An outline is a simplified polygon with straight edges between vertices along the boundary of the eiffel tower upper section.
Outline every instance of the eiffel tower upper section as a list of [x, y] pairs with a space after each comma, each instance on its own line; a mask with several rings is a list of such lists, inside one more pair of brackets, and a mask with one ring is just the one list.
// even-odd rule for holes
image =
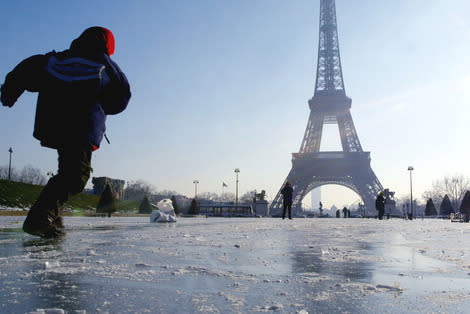
[[320, 5], [320, 22], [319, 33], [318, 56], [315, 90], [313, 98], [308, 101], [311, 112], [303, 141], [301, 146], [300, 153], [319, 153], [321, 138], [323, 128], [323, 124], [338, 124], [340, 133], [343, 150], [345, 152], [362, 152], [362, 148], [355, 129], [350, 112], [351, 104], [351, 99], [346, 96], [342, 71], [337, 28], [335, 0], [321, 0]]
[[335, 0], [321, 0], [320, 9], [319, 45], [318, 46], [318, 57], [316, 78], [315, 91], [315, 96], [330, 96], [332, 95], [345, 96], [345, 90], [342, 71], [339, 47], [335, 4]]

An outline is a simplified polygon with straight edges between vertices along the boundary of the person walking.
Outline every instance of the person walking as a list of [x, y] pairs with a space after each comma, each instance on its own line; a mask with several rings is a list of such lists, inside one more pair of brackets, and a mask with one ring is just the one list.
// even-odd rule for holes
[[1, 89], [0, 100], [4, 106], [12, 107], [25, 90], [39, 93], [37, 103], [33, 136], [40, 141], [42, 146], [58, 150], [58, 171], [48, 182], [29, 211], [23, 225], [23, 230], [30, 234], [48, 238], [65, 234], [62, 221], [61, 210], [69, 197], [82, 192], [90, 176], [92, 152], [98, 149], [105, 133], [105, 124], [106, 116], [120, 113], [126, 108], [131, 96], [130, 88], [127, 78], [115, 62], [110, 57], [115, 51], [115, 41], [112, 32], [106, 28], [95, 26], [87, 29], [77, 38], [73, 40], [69, 49], [59, 52], [54, 51], [29, 57], [18, 64], [6, 77]]
[[376, 209], [378, 212], [378, 219], [381, 220], [383, 219], [384, 214], [385, 202], [384, 193], [382, 192], [380, 192], [377, 197], [376, 200]]
[[282, 219], [285, 219], [286, 213], [286, 208], [288, 211], [288, 219], [292, 219], [291, 211], [292, 203], [292, 199], [293, 189], [290, 183], [291, 182], [286, 182], [284, 187], [281, 189], [281, 193], [283, 196], [283, 214]]

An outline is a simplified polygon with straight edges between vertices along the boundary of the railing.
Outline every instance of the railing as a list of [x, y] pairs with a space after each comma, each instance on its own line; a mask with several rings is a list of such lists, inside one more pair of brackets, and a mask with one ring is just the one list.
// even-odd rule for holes
[[206, 204], [199, 204], [199, 211], [201, 215], [216, 216], [253, 216], [253, 210], [251, 205], [244, 204], [240, 204], [236, 205], [234, 204], [220, 203], [210, 203]]
[[335, 152], [328, 152], [306, 153], [293, 153], [292, 155], [292, 159], [294, 160], [305, 159], [370, 159], [370, 152], [339, 152], [333, 151]]

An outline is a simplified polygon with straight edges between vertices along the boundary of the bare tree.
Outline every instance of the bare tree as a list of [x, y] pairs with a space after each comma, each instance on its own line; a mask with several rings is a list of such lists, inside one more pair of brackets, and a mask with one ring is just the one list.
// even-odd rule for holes
[[8, 179], [8, 172], [9, 170], [7, 166], [1, 166], [0, 169], [0, 179]]
[[46, 177], [39, 168], [36, 168], [31, 165], [26, 165], [22, 170], [19, 175], [18, 179], [20, 182], [37, 185], [44, 185], [47, 181]]
[[423, 193], [422, 197], [427, 200], [431, 199], [435, 204], [441, 204], [444, 197], [445, 193], [442, 192], [441, 189], [436, 187], [435, 184], [434, 182], [431, 190], [427, 190]]
[[235, 194], [231, 192], [227, 192], [220, 194], [218, 197], [218, 201], [223, 202], [234, 202], [235, 200]]
[[426, 191], [422, 196], [426, 199], [431, 199], [437, 204], [442, 203], [443, 197], [447, 194], [449, 198], [453, 208], [458, 208], [459, 205], [466, 191], [470, 189], [470, 178], [465, 176], [461, 174], [456, 174], [452, 176], [445, 176], [443, 179], [433, 182], [431, 190]]
[[248, 191], [243, 194], [240, 198], [240, 203], [252, 203], [256, 193], [256, 190], [252, 190], [254, 191]]
[[[9, 167], [7, 166], [1, 166], [0, 169], [0, 179], [8, 180], [9, 176]], [[18, 173], [16, 169], [17, 168], [11, 168], [11, 180], [14, 181], [18, 181]]]
[[200, 200], [214, 201], [217, 202], [219, 197], [218, 196], [216, 193], [208, 192], [201, 192], [203, 193], [198, 193], [198, 197], [196, 197]]
[[[212, 192], [201, 192], [203, 193], [198, 193], [197, 197], [199, 201], [205, 201], [222, 202], [226, 203], [235, 202], [235, 194], [230, 192], [226, 192], [219, 194]], [[243, 198], [240, 198], [240, 202], [241, 200]]]
[[[38, 168], [36, 168], [31, 165], [26, 165], [21, 171], [17, 171], [15, 168], [11, 168], [11, 180], [13, 181], [20, 182], [37, 185], [44, 185], [48, 181], [44, 173]], [[9, 172], [10, 170], [8, 166], [0, 166], [0, 179], [8, 180], [9, 176]]]
[[180, 194], [179, 193], [175, 191], [169, 190], [161, 190], [163, 191], [159, 191], [155, 193], [165, 198], [171, 198], [171, 196], [176, 195]]
[[138, 181], [129, 182], [124, 194], [125, 194], [125, 199], [137, 200], [141, 200], [146, 196], [154, 194], [156, 189], [150, 184], [142, 180], [138, 180]]

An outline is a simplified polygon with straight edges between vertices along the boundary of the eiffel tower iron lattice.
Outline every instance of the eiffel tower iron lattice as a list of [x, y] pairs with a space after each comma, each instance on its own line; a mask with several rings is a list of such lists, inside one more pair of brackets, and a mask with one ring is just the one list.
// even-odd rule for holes
[[[344, 186], [354, 191], [361, 197], [368, 215], [375, 214], [375, 196], [384, 189], [370, 166], [370, 152], [364, 152], [362, 148], [350, 113], [351, 99], [346, 96], [341, 64], [337, 27], [335, 0], [320, 0], [320, 21], [318, 55], [315, 90], [313, 98], [309, 100], [310, 114], [303, 140], [299, 152], [292, 154], [292, 167], [283, 185], [289, 180], [294, 190], [292, 206], [294, 213], [300, 210], [303, 198], [312, 190], [323, 185], [332, 184]], [[332, 152], [320, 152], [323, 124], [337, 124], [341, 141], [342, 151]], [[279, 191], [270, 206], [270, 215], [279, 215], [282, 211], [282, 196]]]

